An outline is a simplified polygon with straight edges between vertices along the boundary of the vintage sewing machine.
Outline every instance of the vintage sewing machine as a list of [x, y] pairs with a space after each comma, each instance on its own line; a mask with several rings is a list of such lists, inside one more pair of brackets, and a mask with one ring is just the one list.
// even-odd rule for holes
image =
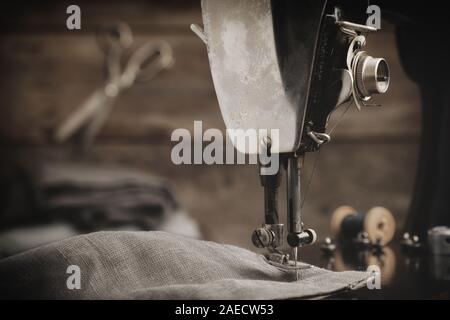
[[[287, 192], [287, 227], [280, 223], [277, 205], [277, 192], [281, 179], [281, 169], [272, 175], [260, 170], [265, 200], [264, 224], [253, 232], [252, 241], [256, 247], [268, 249], [270, 261], [290, 267], [297, 263], [297, 248], [314, 243], [317, 237], [315, 231], [304, 226], [300, 202], [300, 174], [302, 161], [306, 153], [318, 150], [331, 139], [327, 126], [332, 112], [341, 105], [354, 103], [359, 110], [371, 105], [369, 101], [374, 94], [383, 94], [388, 90], [390, 77], [388, 64], [385, 59], [372, 57], [364, 48], [367, 34], [378, 31], [375, 27], [366, 25], [366, 2], [362, 1], [358, 7], [337, 1], [303, 0], [226, 0], [202, 0], [202, 12], [204, 29], [196, 25], [190, 27], [206, 43], [213, 80], [221, 111], [227, 128], [279, 130], [279, 138], [276, 142], [270, 135], [261, 141], [269, 153], [278, 155], [286, 174]], [[284, 252], [285, 242], [293, 249], [293, 257]], [[238, 150], [244, 150], [243, 146], [235, 145]]]

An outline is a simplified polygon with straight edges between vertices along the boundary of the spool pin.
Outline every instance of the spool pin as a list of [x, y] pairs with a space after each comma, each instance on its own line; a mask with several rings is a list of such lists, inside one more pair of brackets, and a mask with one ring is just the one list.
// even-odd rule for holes
[[369, 240], [373, 244], [377, 244], [383, 246], [389, 243], [392, 239], [394, 235], [396, 227], [395, 220], [391, 212], [383, 207], [374, 207], [365, 214], [360, 213], [350, 206], [341, 206], [334, 211], [331, 220], [331, 230], [334, 236], [337, 237], [349, 239], [354, 239], [362, 232], [366, 232]]

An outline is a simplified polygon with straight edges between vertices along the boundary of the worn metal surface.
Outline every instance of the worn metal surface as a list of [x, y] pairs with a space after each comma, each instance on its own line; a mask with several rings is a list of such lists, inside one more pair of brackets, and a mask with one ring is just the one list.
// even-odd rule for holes
[[[227, 128], [244, 129], [279, 129], [281, 138], [278, 145], [275, 140], [272, 146], [272, 152], [294, 152], [299, 143], [307, 97], [315, 44], [325, 1], [281, 1], [273, 3], [269, 0], [232, 0], [228, 1], [202, 0], [203, 20], [213, 81], [223, 117]], [[246, 148], [244, 143], [236, 143], [235, 147], [241, 152], [253, 153], [257, 152], [256, 148]]]

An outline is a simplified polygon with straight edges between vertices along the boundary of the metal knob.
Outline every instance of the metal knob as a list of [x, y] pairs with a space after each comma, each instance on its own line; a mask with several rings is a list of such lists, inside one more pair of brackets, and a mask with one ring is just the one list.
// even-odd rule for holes
[[366, 52], [362, 51], [357, 55], [356, 68], [356, 83], [359, 93], [364, 97], [368, 97], [374, 94], [380, 94], [385, 93], [388, 89], [390, 81], [390, 70], [387, 61], [383, 58], [376, 58], [369, 56]]
[[312, 229], [305, 229], [303, 232], [299, 233], [292, 233], [288, 234], [287, 240], [288, 244], [292, 247], [298, 247], [315, 243], [317, 239], [317, 235], [315, 231]]
[[271, 246], [274, 244], [275, 236], [274, 232], [264, 227], [262, 227], [255, 230], [252, 235], [252, 241], [255, 246], [259, 248], [266, 248]]

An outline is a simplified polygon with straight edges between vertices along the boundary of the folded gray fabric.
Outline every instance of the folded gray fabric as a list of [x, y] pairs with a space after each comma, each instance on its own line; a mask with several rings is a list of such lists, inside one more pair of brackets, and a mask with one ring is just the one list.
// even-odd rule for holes
[[167, 181], [160, 179], [137, 170], [115, 166], [104, 166], [70, 163], [48, 163], [42, 166], [37, 185], [40, 196], [40, 208], [48, 219], [70, 223], [83, 233], [116, 229], [122, 227], [127, 227], [132, 230], [161, 230], [161, 225], [178, 213], [180, 209], [174, 194]]
[[[320, 297], [345, 290], [358, 288], [365, 285], [368, 273], [352, 271], [342, 272], [334, 272], [307, 265], [300, 270], [298, 283], [293, 271], [278, 268], [268, 263], [263, 256], [238, 247], [193, 239], [163, 232], [99, 232], [78, 236], [54, 243], [0, 260], [0, 297], [6, 298], [83, 299], [279, 299]], [[81, 289], [69, 289], [67, 283], [74, 274], [66, 272], [69, 266], [78, 266]]]
[[[44, 163], [39, 170], [19, 170], [1, 190], [5, 192], [0, 197], [0, 259], [53, 241], [65, 239], [69, 236], [107, 230], [147, 231], [152, 230], [166, 231], [196, 238], [203, 238], [199, 224], [186, 212], [179, 205], [174, 192], [166, 180], [152, 176], [143, 171], [117, 166], [99, 166], [94, 164], [63, 163]], [[17, 204], [21, 204], [18, 209]]]

